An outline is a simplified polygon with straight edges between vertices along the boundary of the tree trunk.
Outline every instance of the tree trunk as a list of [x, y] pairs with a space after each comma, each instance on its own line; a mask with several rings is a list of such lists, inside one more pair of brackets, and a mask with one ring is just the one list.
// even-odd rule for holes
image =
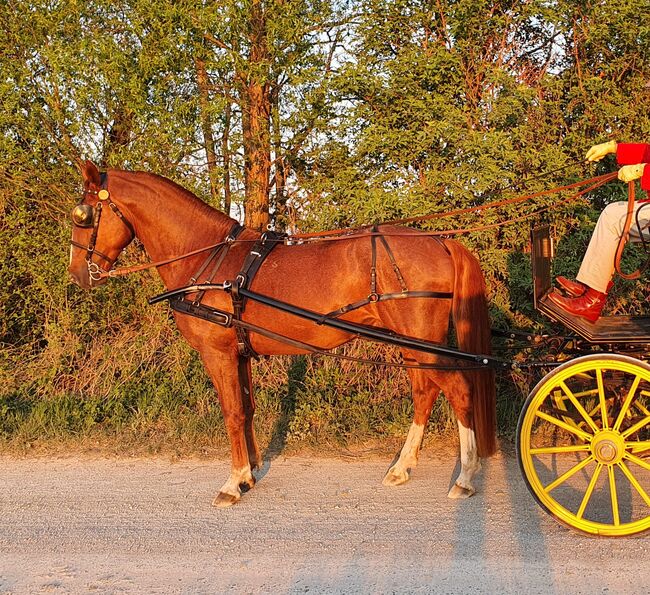
[[230, 215], [230, 211], [232, 202], [230, 171], [231, 160], [229, 134], [230, 136], [232, 104], [227, 103], [224, 110], [224, 124], [221, 142], [223, 161], [223, 175], [224, 199], [223, 210], [226, 215]]
[[274, 173], [275, 199], [274, 205], [276, 210], [275, 219], [275, 225], [279, 224], [279, 228], [284, 232], [288, 224], [286, 186], [287, 170], [283, 155], [281, 139], [281, 129], [279, 103], [279, 90], [276, 86], [272, 93], [272, 120], [273, 136], [272, 140], [274, 155]]
[[200, 115], [200, 119], [204, 142], [204, 146], [206, 154], [211, 197], [214, 205], [220, 205], [220, 201], [218, 185], [218, 178], [217, 159], [214, 136], [212, 130], [212, 123], [209, 108], [210, 103], [209, 92], [209, 82], [205, 62], [202, 58], [195, 58], [195, 65], [199, 95]]
[[250, 26], [250, 51], [248, 63], [248, 74], [240, 81], [243, 131], [245, 194], [245, 224], [253, 229], [264, 230], [269, 222], [269, 202], [271, 159], [270, 127], [271, 103], [269, 78], [269, 53], [267, 43], [266, 20], [261, 0], [253, 0], [251, 9]]

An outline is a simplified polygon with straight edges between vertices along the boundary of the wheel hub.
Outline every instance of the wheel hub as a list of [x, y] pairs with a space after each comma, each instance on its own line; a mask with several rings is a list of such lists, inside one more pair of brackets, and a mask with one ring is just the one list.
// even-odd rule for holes
[[596, 460], [602, 464], [613, 465], [621, 461], [625, 452], [625, 442], [622, 436], [617, 432], [610, 430], [604, 430], [597, 433], [591, 444], [591, 451]]

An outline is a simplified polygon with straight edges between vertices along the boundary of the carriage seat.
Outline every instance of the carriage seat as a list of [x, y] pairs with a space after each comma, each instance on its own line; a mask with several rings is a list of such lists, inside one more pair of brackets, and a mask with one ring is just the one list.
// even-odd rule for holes
[[549, 318], [560, 323], [590, 343], [599, 344], [645, 344], [650, 343], [650, 316], [627, 316], [621, 315], [600, 317], [596, 322], [592, 323], [581, 317], [571, 315], [561, 309], [547, 298], [548, 294], [552, 289], [551, 278], [551, 265], [554, 254], [554, 247], [550, 232], [550, 226], [546, 225], [533, 229], [531, 233], [531, 258], [534, 293], [534, 305], [537, 310]]

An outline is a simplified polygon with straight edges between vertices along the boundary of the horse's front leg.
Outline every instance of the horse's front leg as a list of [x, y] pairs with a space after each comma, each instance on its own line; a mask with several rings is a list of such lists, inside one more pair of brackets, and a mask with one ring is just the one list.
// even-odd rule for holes
[[257, 440], [254, 427], [255, 400], [252, 380], [251, 359], [239, 357], [238, 361], [239, 381], [242, 388], [242, 397], [245, 414], [245, 433], [249, 459], [251, 469], [260, 469], [263, 465], [263, 458]]
[[254, 486], [255, 479], [252, 473], [248, 449], [246, 428], [248, 416], [252, 421], [252, 412], [248, 410], [249, 404], [243, 403], [238, 366], [238, 358], [236, 354], [218, 352], [210, 350], [202, 350], [201, 355], [207, 371], [217, 391], [222, 411], [231, 446], [231, 474], [213, 501], [213, 506], [222, 507], [230, 506], [238, 502], [241, 497], [242, 490], [246, 491]]

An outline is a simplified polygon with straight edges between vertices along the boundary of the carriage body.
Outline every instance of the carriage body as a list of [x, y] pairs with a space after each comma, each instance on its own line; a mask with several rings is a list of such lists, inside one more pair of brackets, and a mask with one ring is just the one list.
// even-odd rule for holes
[[606, 316], [593, 323], [567, 315], [546, 298], [551, 285], [553, 245], [549, 226], [532, 230], [531, 251], [535, 307], [542, 314], [566, 327], [570, 332], [562, 341], [558, 356], [579, 355], [565, 361], [542, 378], [529, 395], [522, 409], [517, 430], [517, 454], [521, 471], [530, 492], [541, 507], [558, 521], [587, 534], [610, 536], [624, 536], [640, 533], [650, 528], [650, 347], [650, 316]]

